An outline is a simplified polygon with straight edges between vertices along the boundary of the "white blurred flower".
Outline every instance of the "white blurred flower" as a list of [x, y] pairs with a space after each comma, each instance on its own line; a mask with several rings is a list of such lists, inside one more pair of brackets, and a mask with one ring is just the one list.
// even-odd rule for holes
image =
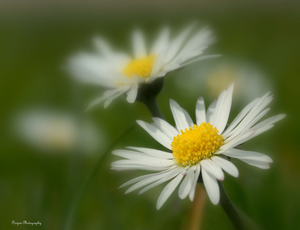
[[21, 113], [16, 117], [14, 126], [15, 130], [19, 137], [32, 146], [43, 151], [73, 151], [77, 148], [81, 148], [85, 152], [92, 152], [96, 150], [103, 138], [100, 135], [99, 131], [92, 126], [90, 122], [83, 122], [81, 125], [71, 114], [65, 113], [61, 113], [56, 111], [40, 109], [34, 109]]
[[218, 204], [220, 197], [219, 188], [217, 180], [224, 181], [224, 175], [223, 170], [234, 177], [238, 177], [238, 170], [234, 164], [229, 161], [227, 157], [236, 158], [248, 164], [264, 169], [268, 169], [272, 159], [265, 155], [257, 152], [240, 150], [235, 147], [268, 130], [275, 125], [273, 124], [286, 116], [283, 114], [274, 116], [256, 124], [270, 109], [265, 107], [272, 101], [273, 97], [268, 93], [261, 97], [254, 100], [245, 107], [226, 129], [232, 102], [233, 84], [231, 84], [228, 89], [223, 91], [219, 96], [217, 100], [212, 103], [205, 113], [205, 105], [202, 96], [198, 99], [196, 107], [196, 125], [192, 120], [189, 114], [174, 101], [170, 101], [171, 110], [176, 124], [175, 128], [162, 119], [154, 117], [153, 119], [154, 123], [150, 124], [143, 121], [136, 122], [151, 135], [154, 139], [173, 152], [172, 153], [149, 148], [133, 147], [126, 147], [130, 150], [116, 150], [112, 153], [126, 159], [117, 161], [112, 163], [112, 169], [119, 170], [134, 170], [139, 169], [143, 170], [156, 171], [157, 173], [150, 174], [138, 177], [129, 181], [120, 187], [134, 184], [125, 192], [128, 193], [137, 189], [144, 187], [139, 193], [140, 194], [164, 182], [171, 180], [162, 191], [157, 202], [157, 210], [161, 207], [179, 184], [182, 181], [178, 191], [179, 198], [183, 199], [189, 196], [191, 201], [194, 199], [195, 189], [199, 176], [201, 176], [208, 195], [213, 204]]
[[207, 29], [203, 29], [195, 33], [191, 37], [192, 31], [194, 26], [191, 25], [184, 29], [177, 37], [170, 39], [170, 33], [169, 28], [162, 29], [150, 50], [147, 50], [143, 33], [136, 30], [132, 33], [132, 41], [133, 55], [131, 56], [125, 53], [117, 52], [113, 51], [107, 43], [103, 39], [97, 38], [93, 41], [97, 50], [97, 54], [82, 53], [72, 57], [69, 61], [68, 67], [74, 77], [82, 81], [109, 88], [104, 95], [90, 103], [89, 108], [105, 100], [104, 107], [106, 107], [116, 98], [122, 94], [127, 93], [127, 102], [132, 103], [136, 100], [139, 84], [144, 83], [151, 83], [156, 79], [164, 76], [170, 72], [181, 68], [189, 64], [208, 58], [217, 56], [218, 55], [202, 56], [203, 50], [215, 40], [211, 36], [211, 31]]
[[[235, 95], [233, 99], [234, 103], [244, 104], [253, 99], [257, 95], [262, 94], [267, 91], [274, 91], [271, 80], [263, 70], [253, 63], [237, 59], [227, 58], [224, 57], [216, 62], [210, 62], [200, 68], [195, 65], [189, 68], [183, 69], [182, 74], [186, 76], [186, 78], [176, 77], [176, 83], [182, 90], [177, 92], [187, 97], [198, 95], [199, 91], [207, 92], [207, 96], [210, 100], [216, 98], [223, 89], [228, 87], [233, 82], [235, 82], [235, 87], [234, 91]], [[189, 83], [193, 81], [193, 85]]]
[[235, 101], [238, 102], [244, 103], [255, 97], [255, 95], [261, 94], [266, 91], [273, 90], [271, 82], [261, 70], [257, 67], [252, 64], [248, 63], [238, 63], [238, 62], [234, 64], [232, 63], [223, 64], [218, 66], [208, 75], [207, 80], [205, 85], [210, 93], [210, 97], [214, 98], [221, 92], [223, 88], [229, 86], [231, 82], [235, 82]]

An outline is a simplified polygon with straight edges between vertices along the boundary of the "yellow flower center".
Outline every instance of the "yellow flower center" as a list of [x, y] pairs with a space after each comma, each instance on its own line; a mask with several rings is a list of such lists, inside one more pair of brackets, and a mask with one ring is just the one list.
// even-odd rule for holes
[[173, 151], [173, 155], [175, 159], [180, 165], [184, 166], [195, 165], [200, 161], [204, 159], [212, 157], [215, 152], [224, 144], [222, 135], [217, 134], [219, 131], [209, 123], [203, 122], [200, 126], [194, 125], [193, 127], [189, 127], [189, 129], [185, 129], [185, 131], [181, 130], [181, 134], [179, 134], [173, 138], [173, 143], [172, 141], [171, 147]]
[[138, 59], [134, 59], [123, 69], [122, 73], [129, 77], [130, 78], [132, 78], [132, 74], [137, 75], [144, 78], [148, 78], [150, 76], [152, 69], [156, 56], [157, 55], [152, 55], [142, 58]]

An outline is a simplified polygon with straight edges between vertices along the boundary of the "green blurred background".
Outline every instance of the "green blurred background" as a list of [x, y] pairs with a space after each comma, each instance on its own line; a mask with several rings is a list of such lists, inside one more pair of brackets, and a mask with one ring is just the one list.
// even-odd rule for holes
[[[128, 132], [113, 145], [112, 149], [123, 148], [130, 145], [164, 149], [134, 122], [138, 119], [149, 121], [151, 116], [141, 103], [128, 104], [124, 97], [117, 98], [105, 111], [101, 105], [82, 115], [87, 103], [102, 92], [96, 86], [80, 85], [73, 82], [64, 66], [69, 57], [79, 51], [93, 51], [91, 40], [96, 34], [105, 37], [116, 50], [130, 51], [130, 32], [137, 27], [142, 28], [150, 45], [163, 25], [169, 25], [175, 34], [192, 21], [198, 21], [198, 28], [208, 25], [213, 31], [218, 41], [206, 50], [206, 54], [223, 54], [220, 58], [202, 61], [165, 77], [164, 88], [158, 98], [158, 102], [167, 120], [174, 125], [168, 103], [169, 98], [173, 98], [193, 116], [197, 97], [204, 96], [207, 105], [233, 81], [237, 81], [230, 121], [251, 100], [270, 90], [275, 94], [268, 116], [286, 112], [287, 117], [272, 129], [244, 145], [245, 149], [261, 152], [270, 156], [274, 161], [269, 170], [258, 169], [233, 159], [241, 174], [237, 179], [226, 174], [224, 185], [229, 196], [240, 211], [242, 216], [251, 229], [300, 229], [300, 171], [299, 138], [298, 129], [300, 125], [299, 108], [300, 89], [299, 83], [300, 43], [300, 5], [292, 1], [252, 1], [241, 3], [237, 1], [188, 1], [184, 3], [180, 1], [100, 1], [75, 2], [53, 1], [43, 2], [31, 0], [26, 2], [15, 0], [0, 2], [0, 127], [1, 131], [0, 152], [0, 229], [68, 229], [118, 229], [187, 229], [189, 213], [192, 203], [188, 200], [179, 200], [176, 190], [160, 210], [156, 211], [155, 204], [164, 185], [159, 186], [139, 196], [134, 192], [124, 196], [125, 189], [117, 189], [120, 185], [133, 178], [148, 172], [116, 172], [110, 170], [110, 163], [118, 158], [106, 151], [120, 134], [132, 127]], [[80, 147], [80, 140], [73, 149], [57, 149], [53, 151], [37, 149], [17, 137], [14, 118], [29, 108], [49, 108], [71, 114], [79, 124], [87, 118], [100, 133], [98, 148], [88, 153]], [[220, 207], [213, 205], [207, 200], [201, 229], [233, 229], [231, 224]], [[42, 226], [13, 225], [12, 220], [19, 222], [26, 220], [32, 222], [41, 222]]]

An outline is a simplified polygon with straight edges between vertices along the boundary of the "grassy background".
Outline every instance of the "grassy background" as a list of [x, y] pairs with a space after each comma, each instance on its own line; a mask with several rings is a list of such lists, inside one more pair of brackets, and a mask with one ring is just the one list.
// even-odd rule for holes
[[[0, 16], [0, 127], [1, 131], [0, 146], [0, 229], [31, 229], [31, 226], [13, 226], [10, 221], [40, 221], [43, 225], [39, 229], [64, 229], [75, 197], [97, 162], [117, 135], [133, 125], [133, 129], [114, 145], [113, 149], [134, 145], [164, 149], [134, 123], [136, 119], [150, 121], [150, 114], [141, 103], [128, 104], [123, 96], [112, 103], [108, 109], [104, 110], [99, 106], [89, 112], [86, 116], [93, 120], [97, 127], [101, 128], [106, 140], [94, 155], [83, 155], [65, 152], [57, 154], [46, 154], [32, 148], [25, 143], [17, 141], [11, 131], [11, 117], [23, 109], [34, 106], [52, 107], [58, 110], [81, 111], [91, 99], [99, 94], [98, 88], [91, 86], [77, 86], [71, 79], [63, 67], [67, 59], [79, 50], [93, 50], [90, 40], [95, 35], [101, 35], [108, 39], [115, 49], [130, 51], [130, 31], [137, 26], [143, 29], [149, 42], [153, 40], [162, 25], [167, 24], [176, 32], [193, 20], [197, 20], [200, 26], [209, 24], [218, 40], [207, 52], [211, 54], [220, 53], [222, 58], [203, 61], [167, 76], [163, 90], [157, 99], [166, 118], [170, 123], [174, 124], [168, 104], [169, 97], [175, 99], [193, 116], [197, 97], [204, 96], [207, 105], [215, 98], [207, 84], [207, 75], [212, 74], [215, 69], [230, 64], [230, 68], [239, 68], [240, 63], [257, 68], [263, 73], [257, 78], [264, 78], [265, 83], [260, 84], [266, 93], [270, 88], [275, 95], [270, 114], [286, 113], [287, 117], [271, 130], [247, 143], [243, 148], [268, 154], [274, 161], [269, 170], [261, 170], [234, 160], [240, 172], [240, 176], [236, 179], [226, 174], [224, 185], [230, 197], [241, 212], [247, 224], [254, 229], [300, 229], [299, 168], [300, 158], [298, 145], [299, 141], [298, 127], [300, 126], [299, 107], [300, 90], [299, 85], [300, 38], [300, 16], [299, 5], [244, 4], [198, 4], [191, 2], [184, 7], [170, 3], [170, 9], [167, 4], [148, 9], [141, 4], [135, 8], [128, 4], [124, 10], [116, 6], [80, 8], [55, 7], [20, 10], [9, 9]], [[123, 183], [142, 173], [139, 172], [115, 172], [110, 170], [110, 163], [118, 158], [108, 153], [87, 186], [75, 210], [72, 229], [186, 229], [191, 202], [187, 199], [182, 202], [175, 191], [159, 212], [154, 207], [163, 186], [159, 186], [140, 196], [135, 192], [124, 196], [125, 189], [116, 189]], [[202, 225], [202, 229], [233, 229], [220, 206], [213, 205], [207, 201]], [[247, 104], [237, 101], [233, 106], [230, 121]], [[188, 85], [183, 90], [178, 82], [184, 77], [194, 90], [188, 94]], [[195, 85], [191, 79], [191, 74], [202, 80]], [[262, 95], [252, 94], [247, 101]], [[221, 88], [225, 88], [229, 85], [224, 83]]]

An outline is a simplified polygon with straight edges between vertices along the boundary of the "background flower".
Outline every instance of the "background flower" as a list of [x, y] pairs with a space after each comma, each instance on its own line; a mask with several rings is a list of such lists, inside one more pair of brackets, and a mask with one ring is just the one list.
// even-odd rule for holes
[[69, 113], [60, 112], [52, 109], [46, 109], [36, 108], [34, 109], [29, 109], [17, 114], [13, 122], [14, 131], [19, 137], [22, 140], [40, 151], [47, 152], [68, 152], [73, 151], [79, 148], [85, 153], [95, 153], [95, 150], [99, 149], [99, 145], [103, 145], [105, 137], [99, 131], [91, 122], [86, 120], [80, 122], [76, 117]]
[[[276, 94], [272, 81], [265, 71], [264, 71], [255, 63], [242, 57], [230, 57], [226, 56], [222, 56], [218, 61], [205, 63], [205, 66], [200, 66], [194, 65], [190, 68], [186, 68], [180, 72], [187, 77], [183, 79], [179, 76], [174, 77], [177, 84], [174, 87], [182, 89], [178, 93], [185, 97], [197, 96], [199, 91], [204, 93], [208, 99], [213, 100], [217, 97], [224, 87], [228, 87], [233, 82], [235, 82], [235, 97], [233, 98], [233, 102], [242, 106], [247, 103], [258, 95], [264, 94], [266, 92], [271, 91]], [[189, 82], [195, 82], [191, 86]]]
[[170, 29], [167, 27], [162, 29], [150, 49], [147, 49], [145, 39], [143, 33], [138, 30], [132, 31], [132, 45], [133, 55], [129, 55], [125, 53], [116, 52], [111, 49], [107, 42], [100, 38], [94, 38], [94, 44], [98, 51], [94, 54], [81, 53], [75, 56], [70, 59], [68, 68], [73, 76], [82, 81], [105, 87], [110, 89], [102, 96], [93, 101], [89, 106], [89, 108], [102, 101], [105, 100], [104, 107], [107, 107], [114, 99], [122, 94], [127, 93], [127, 102], [133, 103], [136, 98], [139, 84], [144, 83], [151, 83], [156, 79], [164, 76], [170, 72], [174, 71], [192, 63], [208, 58], [217, 56], [218, 55], [202, 56], [203, 51], [215, 40], [211, 36], [211, 31], [207, 29], [203, 29], [192, 33], [195, 24], [185, 27], [175, 38], [170, 39]]

